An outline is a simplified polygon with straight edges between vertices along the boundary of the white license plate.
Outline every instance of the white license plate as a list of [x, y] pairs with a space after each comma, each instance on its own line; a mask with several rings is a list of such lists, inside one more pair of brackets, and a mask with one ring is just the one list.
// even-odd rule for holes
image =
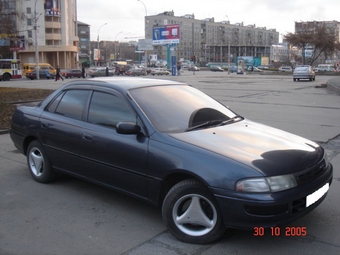
[[306, 207], [308, 207], [313, 204], [321, 198], [329, 189], [329, 183], [326, 183], [325, 185], [316, 191], [306, 197]]

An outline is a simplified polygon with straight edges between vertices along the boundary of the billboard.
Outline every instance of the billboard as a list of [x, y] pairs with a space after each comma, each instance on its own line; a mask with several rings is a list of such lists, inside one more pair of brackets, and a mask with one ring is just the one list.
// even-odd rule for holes
[[153, 40], [151, 39], [139, 39], [138, 44], [138, 50], [140, 51], [144, 51], [153, 50]]
[[100, 50], [98, 49], [94, 49], [94, 53], [93, 51], [94, 55], [93, 60], [98, 61], [100, 60]]
[[167, 25], [164, 27], [153, 28], [153, 45], [160, 45], [173, 44], [177, 44], [179, 43], [180, 35], [180, 25], [176, 24], [174, 25]]
[[45, 5], [45, 16], [56, 16], [60, 17], [60, 0], [46, 0]]

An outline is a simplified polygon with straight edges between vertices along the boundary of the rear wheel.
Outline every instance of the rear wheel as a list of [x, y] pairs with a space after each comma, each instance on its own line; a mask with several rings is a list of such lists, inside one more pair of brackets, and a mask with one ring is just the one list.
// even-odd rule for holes
[[164, 200], [162, 210], [163, 221], [171, 233], [177, 238], [182, 241], [190, 243], [201, 244], [209, 243], [214, 241], [221, 237], [225, 231], [225, 227], [222, 220], [222, 216], [214, 198], [208, 189], [198, 181], [193, 179], [189, 179], [177, 183], [168, 193]]
[[56, 172], [53, 171], [49, 162], [49, 161], [46, 156], [44, 149], [40, 143], [36, 139], [29, 144], [27, 152], [27, 161], [29, 169], [30, 172], [34, 180], [38, 182], [45, 183], [49, 182], [55, 179], [56, 177]]

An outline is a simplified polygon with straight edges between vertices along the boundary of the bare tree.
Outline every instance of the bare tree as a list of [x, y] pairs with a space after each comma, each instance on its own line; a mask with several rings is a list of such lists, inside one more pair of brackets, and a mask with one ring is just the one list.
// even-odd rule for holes
[[12, 53], [10, 50], [10, 45], [13, 41], [16, 42], [21, 39], [18, 35], [17, 25], [17, 21], [20, 20], [20, 21], [25, 20], [25, 13], [21, 12], [19, 12], [11, 5], [6, 1], [0, 0], [0, 41], [1, 41], [0, 48], [0, 54], [1, 54], [3, 58], [10, 58], [12, 57]]
[[304, 65], [306, 62], [306, 49], [311, 49], [313, 53], [310, 58], [309, 61], [311, 65], [323, 54], [327, 57], [333, 54], [338, 50], [340, 50], [339, 38], [337, 34], [336, 28], [332, 27], [328, 27], [323, 23], [320, 25], [315, 25], [312, 29], [307, 26], [295, 33], [289, 33], [285, 35], [285, 40], [292, 45], [299, 47], [302, 51], [302, 56]]

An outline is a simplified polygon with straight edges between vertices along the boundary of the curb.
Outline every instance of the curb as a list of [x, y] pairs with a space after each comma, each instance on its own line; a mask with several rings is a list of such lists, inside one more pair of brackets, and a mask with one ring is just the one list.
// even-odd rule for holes
[[338, 77], [334, 78], [333, 78], [327, 81], [327, 88], [332, 91], [338, 94], [339, 96], [340, 94], [340, 78]]
[[10, 130], [10, 129], [6, 130], [0, 130], [0, 135], [4, 134], [8, 134]]

